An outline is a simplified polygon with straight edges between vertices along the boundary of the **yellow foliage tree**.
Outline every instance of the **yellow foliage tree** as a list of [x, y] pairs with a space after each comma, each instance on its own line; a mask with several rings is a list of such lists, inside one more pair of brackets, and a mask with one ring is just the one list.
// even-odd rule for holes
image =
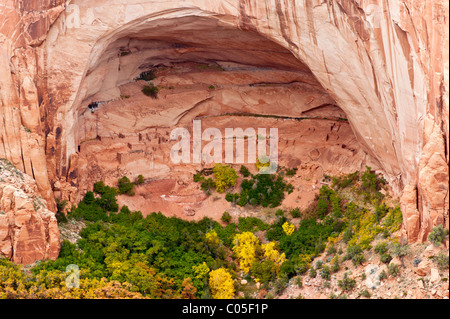
[[257, 251], [261, 248], [259, 239], [253, 233], [249, 232], [245, 232], [236, 235], [234, 241], [233, 251], [236, 255], [240, 262], [240, 266], [244, 273], [248, 273], [253, 263], [257, 258]]
[[264, 256], [266, 260], [269, 260], [273, 262], [276, 266], [276, 272], [278, 273], [279, 270], [281, 266], [286, 260], [286, 258], [285, 253], [280, 254], [279, 250], [276, 249], [276, 243], [274, 242], [270, 242], [266, 244], [261, 245], [264, 251]]
[[234, 186], [238, 177], [236, 172], [233, 168], [228, 165], [223, 165], [219, 163], [215, 164], [215, 165], [213, 169], [213, 175], [214, 173], [216, 191], [220, 193], [222, 193], [228, 189], [230, 187]]
[[210, 272], [209, 284], [210, 290], [211, 288], [211, 293], [214, 299], [229, 299], [233, 298], [235, 291], [233, 280], [231, 274], [224, 268], [220, 268]]
[[204, 263], [197, 265], [199, 266], [192, 266], [192, 268], [194, 272], [195, 276], [197, 279], [201, 279], [206, 275], [207, 275], [210, 270], [206, 263], [207, 262], [202, 262]]
[[284, 231], [288, 236], [292, 235], [292, 234], [295, 230], [295, 226], [286, 221], [282, 226], [282, 227]]

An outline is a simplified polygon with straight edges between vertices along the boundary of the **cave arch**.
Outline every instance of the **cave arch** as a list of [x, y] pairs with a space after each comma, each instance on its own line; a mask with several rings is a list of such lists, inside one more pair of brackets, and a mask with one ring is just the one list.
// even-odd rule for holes
[[[205, 120], [222, 116], [246, 116], [255, 125], [261, 117], [267, 118], [297, 120], [310, 118], [346, 120], [346, 116], [326, 89], [322, 86], [308, 67], [289, 50], [254, 30], [240, 29], [215, 17], [184, 16], [177, 18], [160, 18], [142, 23], [137, 27], [134, 22], [94, 45], [104, 49], [91, 51], [89, 66], [86, 70], [79, 88], [79, 102], [74, 129], [75, 143], [84, 144], [79, 155], [84, 167], [98, 160], [93, 158], [88, 159], [89, 140], [115, 140], [118, 145], [131, 136], [147, 136], [149, 123], [165, 128], [176, 126], [192, 127], [192, 120], [199, 117]], [[176, 89], [159, 92], [164, 96], [155, 101], [145, 98], [136, 87], [135, 81], [142, 73], [150, 70], [164, 74], [155, 79], [156, 83], [165, 87], [174, 84]], [[130, 162], [151, 163], [145, 160], [144, 153], [155, 151], [140, 144], [137, 139], [129, 138], [130, 150], [119, 149], [118, 161], [122, 167], [128, 170]], [[145, 118], [138, 116], [133, 120], [123, 113], [122, 123], [131, 123], [132, 129], [117, 122], [120, 110], [137, 114], [136, 106], [131, 104], [137, 103], [149, 113]], [[325, 143], [338, 136], [331, 126], [325, 134], [323, 124], [317, 124], [318, 132], [324, 133], [323, 138]], [[102, 104], [95, 114], [86, 111], [86, 106], [99, 101], [112, 101], [103, 110]], [[190, 70], [184, 73], [161, 71], [161, 68], [179, 68]], [[285, 163], [297, 165], [303, 161], [294, 156]], [[183, 107], [171, 98], [175, 94], [186, 103]], [[183, 87], [194, 87], [191, 95], [183, 91]], [[327, 156], [332, 163], [333, 155], [320, 151], [320, 155]], [[120, 99], [124, 95], [129, 97], [128, 104]], [[213, 84], [216, 90], [205, 89]], [[292, 141], [284, 140], [285, 148]], [[164, 115], [158, 116], [158, 111], [165, 111]], [[165, 160], [159, 160], [160, 165], [164, 165]], [[348, 126], [348, 120], [340, 124]], [[341, 155], [340, 145], [336, 152]], [[128, 106], [121, 109], [120, 103]], [[225, 118], [224, 123], [232, 124]], [[354, 137], [348, 142], [355, 143]], [[106, 118], [117, 119], [110, 122]], [[349, 128], [344, 135], [349, 136]], [[311, 111], [313, 115], [304, 115]], [[236, 123], [243, 123], [236, 118]], [[343, 159], [337, 154], [336, 159]], [[198, 99], [191, 96], [198, 95]]]
[[[291, 13], [301, 14], [305, 19], [299, 16], [295, 17], [278, 16], [279, 24], [275, 25], [266, 18], [262, 19], [263, 23], [252, 19], [247, 10], [252, 9], [239, 7], [239, 11], [223, 7], [209, 7], [203, 3], [197, 5], [194, 0], [192, 6], [177, 9], [159, 8], [151, 8], [145, 5], [125, 5], [125, 17], [117, 18], [111, 16], [113, 10], [107, 11], [110, 15], [101, 19], [104, 22], [111, 19], [106, 32], [102, 31], [101, 35], [89, 41], [90, 50], [84, 55], [83, 72], [78, 71], [75, 85], [77, 94], [66, 103], [66, 107], [60, 108], [64, 122], [76, 122], [77, 115], [74, 111], [84, 100], [86, 96], [92, 95], [93, 83], [105, 83], [114, 77], [99, 78], [92, 77], [91, 86], [86, 80], [103, 60], [113, 57], [108, 55], [108, 48], [129, 37], [159, 39], [172, 36], [172, 43], [177, 42], [172, 35], [189, 25], [191, 35], [196, 32], [195, 22], [204, 33], [207, 25], [212, 31], [216, 28], [229, 28], [230, 32], [241, 32], [255, 36], [286, 50], [287, 55], [296, 58], [291, 65], [296, 65], [299, 69], [310, 70], [324, 89], [346, 113], [355, 133], [366, 148], [379, 163], [388, 176], [398, 176], [399, 166], [398, 152], [393, 144], [396, 132], [392, 130], [395, 120], [385, 107], [379, 108], [383, 103], [373, 90], [376, 86], [372, 66], [367, 67], [367, 61], [356, 59], [361, 66], [349, 65], [346, 58], [354, 58], [354, 39], [351, 43], [337, 34], [334, 26], [320, 25], [320, 30], [316, 27], [312, 31], [327, 35], [322, 41], [330, 41], [330, 47], [336, 44], [337, 55], [320, 48], [317, 39], [305, 38], [299, 36], [312, 26], [310, 14], [301, 8], [293, 8]], [[70, 136], [76, 136], [76, 129], [71, 129], [74, 125], [64, 125], [67, 144], [61, 148], [61, 162], [55, 166], [67, 167], [71, 155], [76, 151], [76, 140]], [[296, 30], [288, 30], [287, 20], [296, 18]], [[370, 117], [371, 125], [358, 125], [362, 118]], [[360, 88], [363, 81], [369, 81], [370, 90]], [[150, 36], [141, 34], [156, 29], [157, 33]], [[202, 41], [200, 31], [196, 37], [198, 42]], [[73, 29], [69, 31], [78, 33], [80, 29]], [[186, 24], [186, 19], [193, 23]], [[136, 6], [142, 9], [139, 13]], [[290, 38], [286, 30], [291, 32]], [[358, 52], [360, 44], [356, 44]], [[331, 66], [338, 70], [330, 70]], [[73, 4], [78, 5], [76, 0]]]

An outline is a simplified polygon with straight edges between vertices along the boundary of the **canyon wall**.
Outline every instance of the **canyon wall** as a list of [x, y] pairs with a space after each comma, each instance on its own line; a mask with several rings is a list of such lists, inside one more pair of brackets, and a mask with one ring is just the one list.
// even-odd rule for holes
[[[136, 0], [75, 0], [64, 2], [60, 0], [20, 1], [0, 0], [0, 158], [5, 158], [35, 179], [39, 190], [51, 210], [55, 209], [53, 191], [56, 184], [69, 185], [77, 173], [77, 147], [81, 141], [79, 116], [91, 101], [118, 98], [116, 87], [139, 72], [138, 64], [121, 69], [121, 51], [146, 54], [138, 45], [130, 47], [132, 41], [172, 44], [178, 60], [227, 60], [251, 63], [251, 52], [256, 50], [254, 65], [261, 65], [272, 58], [270, 52], [234, 38], [219, 35], [234, 30], [260, 36], [289, 51], [298, 63], [284, 63], [291, 58], [274, 54], [270, 65], [281, 68], [296, 65], [297, 69], [312, 73], [323, 88], [346, 114], [357, 138], [378, 164], [395, 193], [401, 198], [405, 232], [409, 241], [424, 241], [434, 224], [444, 224], [448, 229], [448, 138], [449, 134], [448, 71], [448, 2], [444, 0], [433, 1], [343, 0], [238, 0], [216, 1], [192, 0], [176, 1]], [[223, 52], [217, 52], [216, 47], [223, 47]]]
[[25, 1], [3, 0], [0, 3], [0, 158], [5, 165], [0, 165], [0, 257], [4, 256], [20, 263], [29, 264], [37, 260], [57, 258], [59, 251], [59, 233], [54, 212], [56, 208], [47, 170], [45, 146], [48, 132], [46, 126], [48, 100], [46, 96], [45, 53], [42, 45], [50, 27], [65, 9], [64, 0]]

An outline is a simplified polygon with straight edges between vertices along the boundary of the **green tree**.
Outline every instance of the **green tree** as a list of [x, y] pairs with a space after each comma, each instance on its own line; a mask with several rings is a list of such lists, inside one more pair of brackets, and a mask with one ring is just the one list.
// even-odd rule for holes
[[118, 180], [118, 190], [119, 194], [125, 194], [130, 196], [134, 196], [135, 194], [133, 190], [134, 185], [135, 184], [131, 182], [127, 176], [124, 176]]
[[249, 177], [251, 175], [249, 170], [248, 169], [248, 168], [243, 165], [242, 164], [239, 171], [243, 176], [244, 177]]
[[145, 179], [143, 175], [138, 175], [138, 177], [136, 179], [135, 183], [136, 185], [140, 185], [144, 183]]
[[229, 213], [225, 211], [222, 215], [221, 220], [222, 221], [225, 223], [229, 223], [230, 222], [232, 218], [230, 214]]

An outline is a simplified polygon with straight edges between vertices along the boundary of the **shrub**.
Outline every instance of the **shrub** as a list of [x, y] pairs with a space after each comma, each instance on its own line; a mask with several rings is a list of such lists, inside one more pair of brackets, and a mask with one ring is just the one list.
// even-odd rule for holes
[[386, 253], [382, 253], [381, 255], [380, 253], [380, 258], [381, 262], [386, 263], [388, 263], [392, 260], [392, 256], [391, 255]]
[[131, 182], [127, 176], [124, 176], [118, 180], [118, 190], [119, 194], [125, 194], [130, 196], [134, 196], [135, 194], [133, 190], [134, 185], [135, 184]]
[[379, 178], [374, 172], [371, 171], [371, 167], [366, 166], [366, 171], [362, 174], [361, 178], [361, 182], [360, 191], [364, 198], [366, 202], [374, 201], [378, 203], [384, 198], [383, 194], [379, 192], [382, 186], [386, 184], [386, 182], [383, 177]]
[[299, 287], [297, 288], [302, 288], [303, 286], [303, 278], [300, 276], [296, 276], [294, 280], [294, 283]]
[[416, 257], [415, 257], [413, 261], [413, 265], [416, 267], [419, 265], [422, 260], [420, 258]]
[[359, 172], [357, 170], [356, 172], [342, 176], [338, 177], [332, 177], [332, 187], [336, 188], [337, 189], [345, 188], [353, 185], [356, 180], [358, 180], [359, 176]]
[[331, 260], [331, 271], [334, 273], [339, 271], [340, 269], [339, 258], [340, 257], [336, 256]]
[[389, 264], [388, 267], [388, 271], [391, 276], [396, 277], [400, 272], [399, 266], [396, 264]]
[[337, 252], [337, 250], [334, 244], [332, 244], [328, 247], [327, 252], [327, 256], [336, 254]]
[[203, 179], [201, 183], [200, 188], [208, 195], [210, 195], [211, 189], [213, 189], [217, 186], [216, 185], [212, 178], [206, 178], [208, 179]]
[[350, 245], [356, 245], [354, 244], [360, 245], [362, 249], [371, 249], [371, 243], [376, 236], [383, 230], [376, 221], [376, 215], [369, 210], [365, 210], [359, 213], [358, 219], [354, 221], [356, 228], [355, 233], [352, 238], [348, 243]]
[[324, 263], [323, 261], [319, 259], [319, 260], [316, 261], [315, 267], [316, 269], [320, 269], [322, 268]]
[[448, 269], [449, 267], [449, 255], [446, 255], [441, 252], [440, 251], [438, 255], [434, 257], [434, 259], [437, 264], [439, 269], [441, 270]]
[[370, 298], [371, 296], [370, 292], [366, 289], [362, 291], [361, 292], [361, 296], [366, 298]]
[[55, 215], [58, 223], [64, 223], [68, 221], [66, 216], [64, 212], [65, 207], [68, 203], [67, 200], [61, 200], [57, 198], [56, 200], [57, 210], [56, 214]]
[[227, 193], [225, 197], [226, 201], [233, 203], [236, 203], [239, 199], [239, 194], [237, 194]]
[[343, 239], [344, 243], [348, 243], [352, 238], [354, 234], [353, 228], [350, 224], [345, 230], [343, 234]]
[[142, 89], [142, 91], [145, 95], [153, 98], [156, 99], [159, 92], [159, 90], [153, 83], [149, 82], [149, 84], [144, 86]]
[[286, 169], [286, 173], [285, 173], [287, 177], [291, 177], [295, 175], [298, 169], [299, 168], [295, 168], [289, 169], [290, 168]]
[[438, 225], [432, 229], [428, 237], [428, 240], [432, 242], [435, 246], [437, 246], [441, 245], [445, 238], [448, 234], [449, 231], [445, 229], [442, 225]]
[[331, 273], [330, 269], [328, 265], [323, 265], [321, 270], [320, 272], [321, 278], [328, 280], [331, 280]]
[[242, 165], [241, 166], [239, 172], [244, 176], [242, 177], [246, 177], [250, 176], [250, 172], [246, 166]]
[[361, 179], [362, 185], [362, 189], [366, 191], [376, 191], [380, 189], [380, 184], [378, 180], [377, 175], [373, 172], [371, 171], [371, 167], [367, 166], [366, 167], [366, 171], [362, 174]]
[[347, 273], [345, 273], [343, 279], [339, 280], [338, 281], [338, 286], [344, 291], [348, 291], [352, 290], [355, 286], [356, 284], [356, 280], [352, 278], [349, 278]]
[[230, 222], [232, 217], [231, 216], [228, 212], [225, 211], [222, 215], [221, 220], [222, 221], [225, 223], [229, 223]]
[[301, 212], [299, 208], [297, 207], [295, 208], [290, 211], [291, 216], [294, 218], [299, 218], [301, 216]]
[[365, 257], [361, 254], [358, 254], [352, 257], [352, 263], [356, 266], [360, 265], [361, 264], [365, 261]]
[[400, 227], [402, 223], [403, 218], [402, 213], [399, 206], [398, 206], [394, 208], [390, 208], [387, 214], [382, 223], [383, 229], [385, 233], [385, 237], [389, 237], [386, 235], [390, 232], [394, 232], [400, 229]]
[[138, 176], [135, 182], [136, 185], [140, 185], [144, 183], [145, 180], [143, 175], [138, 175]]
[[203, 175], [202, 176], [202, 172], [197, 172], [197, 173], [193, 175], [193, 181], [196, 182], [200, 182], [204, 180], [205, 179]]
[[281, 209], [277, 209], [275, 213], [275, 216], [284, 217], [284, 211]]
[[276, 279], [274, 285], [274, 289], [276, 294], [280, 294], [287, 286], [289, 281], [287, 276], [280, 275], [279, 278]]
[[363, 255], [363, 252], [360, 246], [358, 245], [354, 245], [356, 246], [351, 246], [347, 247], [347, 254], [346, 258], [349, 259], [351, 259], [353, 264], [356, 266], [362, 263], [365, 259]]
[[388, 243], [385, 241], [381, 241], [375, 246], [374, 251], [379, 254], [381, 255], [387, 252], [389, 248], [388, 247]]
[[409, 253], [409, 246], [407, 245], [403, 245], [398, 243], [394, 243], [391, 248], [391, 252], [393, 255], [398, 257], [401, 258]]
[[300, 255], [293, 261], [295, 262], [295, 266], [294, 266], [296, 274], [305, 274], [309, 268], [310, 266], [311, 261], [311, 257], [308, 255]]
[[253, 263], [251, 269], [252, 273], [255, 277], [256, 278], [264, 284], [266, 284], [276, 278], [276, 269], [275, 264], [273, 261], [269, 260], [264, 260], [263, 262], [257, 261]]

